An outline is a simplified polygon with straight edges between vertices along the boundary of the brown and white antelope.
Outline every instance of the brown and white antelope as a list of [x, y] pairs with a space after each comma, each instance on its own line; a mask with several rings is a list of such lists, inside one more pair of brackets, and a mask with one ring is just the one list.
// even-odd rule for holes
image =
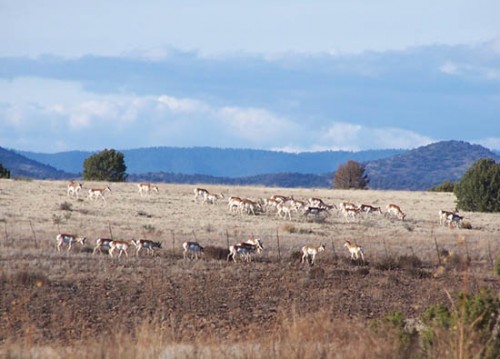
[[230, 196], [228, 200], [228, 209], [231, 213], [240, 208], [240, 204], [242, 203], [242, 198], [235, 196]]
[[236, 256], [240, 256], [248, 262], [252, 261], [251, 260], [251, 256], [256, 253], [260, 253], [263, 249], [263, 245], [260, 239], [251, 238], [245, 242], [240, 243], [233, 245], [229, 247], [229, 253], [227, 257], [227, 261], [229, 261], [229, 258], [232, 257], [233, 261], [236, 262]]
[[207, 189], [203, 188], [195, 188], [194, 191], [194, 199], [195, 203], [198, 199], [202, 198], [200, 199], [204, 200], [205, 198], [209, 193]]
[[197, 260], [199, 255], [204, 253], [204, 247], [202, 247], [198, 242], [194, 242], [189, 241], [185, 242], [184, 242], [182, 246], [184, 250], [183, 253], [184, 260], [187, 258], [188, 254], [191, 254], [191, 259], [193, 259], [193, 257]]
[[448, 217], [455, 215], [458, 215], [458, 210], [450, 211], [441, 210], [437, 213], [439, 213], [440, 225], [449, 225]]
[[351, 218], [354, 222], [362, 210], [358, 209], [360, 208], [352, 208], [346, 207], [342, 212], [347, 222], [351, 222], [350, 221]]
[[140, 183], [136, 185], [138, 186], [138, 191], [141, 197], [142, 197], [145, 195], [149, 195], [153, 192], [159, 193], [159, 189], [157, 186], [150, 183]]
[[324, 244], [320, 244], [322, 245], [316, 247], [314, 246], [303, 246], [302, 249], [302, 256], [301, 263], [304, 263], [305, 260], [309, 260], [307, 261], [312, 265], [314, 265], [314, 262], [317, 254], [323, 252], [326, 248]]
[[352, 202], [344, 201], [340, 203], [338, 209], [342, 212], [344, 212], [349, 209], [358, 209], [358, 206]]
[[321, 198], [320, 198], [313, 197], [308, 199], [309, 206], [311, 207], [324, 208], [329, 210], [333, 209], [337, 209], [337, 207], [335, 204], [329, 205], [324, 202]]
[[390, 216], [396, 216], [399, 220], [404, 221], [406, 215], [401, 209], [398, 205], [394, 204], [390, 203], [392, 204], [388, 204], [386, 208], [387, 212]]
[[118, 257], [122, 257], [121, 256], [123, 252], [128, 258], [128, 249], [130, 246], [130, 242], [118, 240], [114, 240], [110, 242], [109, 247], [110, 247], [109, 254], [112, 258], [115, 250], [119, 250], [119, 254]]
[[293, 196], [289, 195], [291, 196], [276, 195], [274, 195], [269, 198], [272, 200], [274, 200], [278, 202], [285, 202], [289, 200], [293, 199]]
[[224, 199], [224, 195], [222, 193], [218, 194], [216, 194], [208, 193], [204, 198], [202, 203], [205, 204], [212, 204], [217, 205], [219, 199]]
[[68, 184], [67, 191], [67, 196], [70, 197], [74, 197], [79, 198], [79, 193], [83, 186], [82, 184], [74, 181], [72, 181]]
[[136, 256], [139, 256], [139, 253], [143, 248], [146, 249], [147, 253], [151, 255], [154, 255], [154, 249], [157, 248], [161, 250], [162, 246], [161, 242], [156, 242], [149, 240], [140, 239], [138, 240], [132, 240], [132, 243], [135, 245], [136, 249]]
[[247, 212], [245, 213], [250, 214], [256, 215], [257, 212], [262, 212], [262, 207], [260, 203], [253, 201], [249, 199], [243, 198], [239, 204], [240, 213], [243, 214], [243, 212]]
[[363, 247], [359, 245], [349, 242], [351, 241], [345, 240], [344, 247], [346, 247], [349, 251], [351, 260], [358, 260], [360, 257], [363, 263], [365, 262], [364, 255]]
[[457, 228], [461, 228], [463, 222], [463, 218], [465, 217], [459, 215], [458, 213], [452, 213], [447, 215], [447, 223], [449, 227], [449, 228], [453, 228], [454, 225]]
[[104, 195], [107, 191], [111, 193], [111, 189], [109, 185], [104, 188], [93, 188], [89, 189], [88, 194], [89, 192], [88, 198], [91, 200], [96, 200], [101, 199], [106, 202], [105, 196]]
[[377, 213], [382, 214], [382, 210], [381, 207], [377, 207], [367, 204], [361, 204], [359, 207], [360, 211], [363, 213], [369, 214], [370, 213]]
[[95, 245], [93, 252], [93, 256], [98, 250], [102, 255], [102, 250], [103, 248], [108, 250], [108, 252], [110, 248], [110, 244], [113, 240], [109, 238], [98, 238], [96, 241], [96, 247]]
[[298, 205], [295, 200], [291, 199], [286, 200], [286, 201], [278, 203], [276, 216], [278, 216], [281, 218], [285, 218], [286, 220], [287, 216], [290, 221], [291, 219], [291, 212], [293, 211], [298, 212]]
[[69, 234], [60, 233], [56, 236], [57, 246], [57, 251], [60, 252], [63, 245], [67, 245], [68, 247], [67, 249], [68, 253], [71, 249], [73, 243], [80, 243], [82, 246], [85, 245], [86, 239], [86, 237], [83, 237], [75, 235]]

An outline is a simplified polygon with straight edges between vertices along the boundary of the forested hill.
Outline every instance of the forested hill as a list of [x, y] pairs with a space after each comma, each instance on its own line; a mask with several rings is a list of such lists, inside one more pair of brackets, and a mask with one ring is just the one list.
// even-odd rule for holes
[[[192, 174], [235, 178], [253, 176], [272, 173], [288, 173], [321, 174], [335, 171], [342, 164], [349, 160], [364, 162], [393, 156], [405, 152], [401, 150], [372, 150], [355, 152], [343, 151], [332, 151], [293, 153], [273, 151], [241, 149], [228, 149], [204, 147], [186, 148], [162, 147], [152, 147], [139, 149], [119, 150], [124, 153], [128, 174], [139, 174], [160, 172], [193, 175]], [[27, 152], [18, 152], [31, 159], [47, 164], [64, 171], [74, 173], [82, 172], [84, 159], [93, 154], [92, 152], [78, 151], [65, 152], [50, 154]]]
[[460, 141], [442, 141], [425, 146], [388, 158], [370, 161], [366, 165], [366, 172], [370, 180], [370, 189], [394, 189], [417, 190], [426, 190], [448, 181], [453, 182], [458, 181], [471, 165], [480, 158], [490, 158], [496, 161], [500, 159], [495, 153], [479, 145], [473, 145], [469, 143]]
[[65, 179], [75, 177], [74, 174], [67, 173], [45, 164], [42, 164], [19, 154], [14, 151], [0, 147], [0, 162], [5, 168], [9, 170], [12, 178], [17, 178], [21, 177], [39, 179]]

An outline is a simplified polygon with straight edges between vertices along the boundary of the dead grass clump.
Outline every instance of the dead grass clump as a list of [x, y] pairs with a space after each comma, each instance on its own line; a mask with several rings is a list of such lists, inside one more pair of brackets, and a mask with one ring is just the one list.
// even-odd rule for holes
[[204, 253], [206, 258], [208, 259], [223, 260], [227, 260], [227, 258], [229, 254], [229, 249], [220, 247], [212, 246], [208, 246], [204, 248]]
[[423, 267], [423, 264], [421, 260], [417, 256], [413, 255], [402, 255], [398, 257], [398, 263], [399, 267], [406, 270], [410, 270], [419, 269]]
[[59, 207], [60, 210], [66, 211], [70, 211], [74, 210], [72, 208], [72, 204], [66, 201], [62, 203], [61, 203]]
[[472, 224], [468, 221], [462, 221], [460, 225], [461, 230], [462, 229], [466, 229], [471, 230], [472, 228]]
[[15, 274], [12, 279], [14, 283], [18, 283], [24, 287], [29, 286], [35, 286], [40, 287], [45, 285], [49, 283], [48, 277], [44, 274], [36, 272], [22, 271]]
[[285, 223], [280, 226], [280, 230], [281, 232], [290, 233], [297, 233], [298, 231], [294, 224], [290, 223]]
[[380, 260], [374, 263], [374, 267], [379, 270], [386, 271], [395, 270], [400, 268], [400, 266], [397, 259], [392, 257], [386, 256]]

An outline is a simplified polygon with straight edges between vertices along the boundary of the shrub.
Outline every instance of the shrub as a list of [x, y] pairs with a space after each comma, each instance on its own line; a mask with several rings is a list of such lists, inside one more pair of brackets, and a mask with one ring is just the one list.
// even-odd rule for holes
[[340, 165], [335, 173], [334, 178], [334, 189], [366, 189], [368, 185], [369, 181], [368, 177], [365, 173], [365, 166], [353, 160], [349, 160], [346, 164]]
[[468, 211], [491, 212], [500, 212], [500, 164], [496, 164], [494, 160], [490, 159], [480, 159], [474, 163], [471, 167], [463, 176], [454, 188], [454, 192], [457, 198], [457, 208]]
[[10, 171], [6, 168], [0, 163], [0, 178], [8, 178], [6, 179], [10, 178]]
[[446, 181], [445, 182], [430, 189], [429, 190], [429, 191], [434, 192], [454, 192], [455, 184], [454, 182]]
[[126, 171], [126, 167], [124, 159], [124, 154], [113, 149], [108, 150], [106, 149], [85, 159], [83, 165], [83, 176], [84, 180], [93, 180], [102, 181], [121, 182], [126, 181], [127, 177]]

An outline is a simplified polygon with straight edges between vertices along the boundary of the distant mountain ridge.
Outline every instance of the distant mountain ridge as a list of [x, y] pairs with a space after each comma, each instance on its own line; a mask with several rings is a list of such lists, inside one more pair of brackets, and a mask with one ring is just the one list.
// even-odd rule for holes
[[[500, 157], [495, 153], [481, 146], [461, 141], [442, 141], [410, 150], [392, 150], [355, 152], [333, 151], [294, 154], [270, 151], [205, 148], [172, 148], [166, 147], [129, 150], [123, 151], [128, 168], [129, 181], [144, 181], [174, 183], [196, 183], [242, 185], [257, 185], [283, 187], [331, 187], [333, 175], [338, 166], [353, 159], [366, 165], [366, 172], [370, 181], [369, 185], [370, 189], [426, 190], [448, 181], [457, 181], [474, 162], [482, 158], [490, 158], [499, 162]], [[94, 152], [75, 151], [56, 154], [43, 154], [5, 150], [0, 147], [0, 163], [10, 170], [12, 177], [23, 177], [49, 179], [78, 178], [85, 159]], [[38, 163], [35, 159], [47, 163], [52, 165]], [[61, 168], [70, 169], [62, 172]], [[21, 153], [32, 158], [23, 157]]]
[[[138, 149], [118, 150], [124, 154], [128, 174], [139, 174], [159, 172], [234, 178], [253, 176], [271, 173], [291, 173], [320, 174], [334, 171], [342, 164], [349, 160], [364, 162], [393, 156], [404, 152], [404, 150], [371, 150], [355, 152], [343, 151], [333, 151], [290, 153], [275, 151], [240, 149], [228, 149], [205, 147], [182, 148], [170, 147], [152, 147]], [[91, 156], [94, 152], [77, 151], [63, 152], [51, 154], [17, 151], [22, 155], [37, 161], [71, 173], [82, 172], [84, 158]]]
[[493, 152], [479, 145], [475, 145], [461, 141], [442, 141], [414, 149], [392, 157], [371, 161], [366, 164], [366, 173], [370, 179], [370, 188], [377, 189], [390, 189], [423, 190], [432, 188], [446, 181], [454, 182], [459, 180], [471, 165], [480, 158], [490, 158], [498, 162], [500, 157]]

